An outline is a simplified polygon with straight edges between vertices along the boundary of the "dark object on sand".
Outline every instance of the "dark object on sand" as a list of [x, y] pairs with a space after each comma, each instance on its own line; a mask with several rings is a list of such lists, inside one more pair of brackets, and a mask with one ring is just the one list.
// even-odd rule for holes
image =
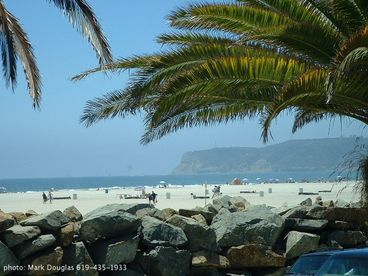
[[207, 196], [198, 196], [192, 193], [191, 194], [192, 198], [195, 199], [208, 199], [211, 197]]
[[317, 192], [299, 192], [298, 195], [319, 195], [319, 193]]
[[69, 199], [71, 199], [71, 196], [67, 196], [65, 197], [54, 197], [51, 199], [56, 200]]
[[252, 191], [244, 190], [246, 191], [240, 191], [240, 193], [256, 193], [258, 192], [254, 190]]

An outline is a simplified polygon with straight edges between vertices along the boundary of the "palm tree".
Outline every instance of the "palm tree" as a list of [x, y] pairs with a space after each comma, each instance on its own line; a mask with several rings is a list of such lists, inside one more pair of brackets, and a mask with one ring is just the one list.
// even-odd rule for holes
[[364, 0], [237, 0], [237, 2], [193, 4], [173, 12], [167, 17], [175, 31], [159, 36], [158, 41], [167, 47], [162, 52], [119, 60], [104, 66], [87, 71], [73, 78], [79, 80], [94, 72], [133, 70], [133, 74], [127, 87], [88, 102], [80, 121], [88, 126], [100, 120], [144, 112], [146, 129], [141, 142], [147, 143], [185, 127], [207, 125], [260, 116], [265, 142], [271, 136], [270, 127], [273, 120], [283, 111], [292, 111], [295, 115], [293, 132], [310, 122], [337, 116], [346, 116], [368, 124], [368, 1]]
[[[28, 86], [29, 93], [32, 98], [34, 108], [39, 108], [41, 97], [41, 80], [39, 71], [33, 51], [32, 47], [24, 30], [23, 30], [16, 17], [6, 9], [4, 2], [0, 0], [0, 44], [2, 57], [3, 75], [7, 86], [15, 87], [17, 79], [17, 59], [19, 58], [23, 67]], [[112, 58], [109, 46], [100, 26], [93, 11], [85, 0], [47, 0], [51, 2], [67, 16], [70, 22], [92, 45], [99, 59], [100, 65], [112, 62]]]

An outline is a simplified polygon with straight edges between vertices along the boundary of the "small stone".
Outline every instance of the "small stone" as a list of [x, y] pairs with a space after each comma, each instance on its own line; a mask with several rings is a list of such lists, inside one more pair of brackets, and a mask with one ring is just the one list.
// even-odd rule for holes
[[206, 251], [198, 251], [200, 252], [193, 253], [192, 262], [192, 266], [195, 267], [204, 267], [213, 268], [224, 269], [230, 267], [230, 265], [229, 261], [225, 256], [219, 255], [215, 253]]
[[77, 231], [78, 231], [78, 227], [76, 223], [68, 223], [66, 226], [62, 227], [59, 234], [58, 241], [59, 245], [63, 247], [66, 247], [72, 244], [74, 240], [74, 236]]
[[38, 215], [34, 210], [30, 210], [26, 211], [25, 215], [28, 217], [29, 217], [33, 216]]
[[322, 198], [321, 196], [317, 196], [315, 200], [314, 204], [321, 205], [322, 207], [323, 203]]

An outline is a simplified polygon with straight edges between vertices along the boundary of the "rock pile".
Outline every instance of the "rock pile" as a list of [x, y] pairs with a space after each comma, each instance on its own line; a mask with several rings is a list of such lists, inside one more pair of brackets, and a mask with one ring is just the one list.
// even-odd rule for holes
[[75, 207], [70, 207], [63, 211], [55, 211], [42, 214], [28, 213], [8, 213], [0, 212], [0, 275], [16, 274], [29, 275], [49, 275], [62, 272], [66, 275], [97, 275], [101, 274], [116, 275], [213, 275], [256, 275], [284, 275], [285, 267], [293, 263], [297, 257], [305, 253], [330, 248], [347, 248], [367, 246], [368, 214], [366, 209], [351, 207], [342, 201], [325, 203], [319, 197], [313, 205], [312, 199], [304, 200], [299, 206], [289, 209], [278, 209], [264, 205], [252, 205], [242, 197], [223, 196], [202, 208], [174, 210], [170, 209], [159, 210], [147, 204], [112, 204], [95, 209], [83, 217]]

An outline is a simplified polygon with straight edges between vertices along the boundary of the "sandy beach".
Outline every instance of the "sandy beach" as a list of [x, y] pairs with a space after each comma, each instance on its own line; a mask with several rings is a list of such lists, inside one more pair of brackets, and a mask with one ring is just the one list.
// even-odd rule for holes
[[[90, 190], [60, 190], [52, 193], [57, 197], [78, 195], [76, 200], [71, 199], [55, 200], [51, 203], [42, 203], [42, 192], [12, 193], [0, 194], [0, 209], [6, 212], [11, 212], [15, 211], [24, 212], [28, 210], [33, 210], [39, 213], [58, 209], [63, 210], [67, 207], [74, 205], [84, 214], [96, 208], [107, 204], [116, 203], [147, 203], [149, 199], [121, 199], [120, 196], [125, 194], [134, 195], [139, 195], [141, 192], [133, 190], [135, 188], [127, 188], [123, 189], [110, 189], [107, 194], [104, 190], [88, 189]], [[291, 207], [296, 205], [308, 197], [315, 199], [318, 195], [298, 195], [301, 187], [304, 192], [317, 192], [321, 190], [330, 190], [333, 183], [281, 183], [277, 184], [237, 185], [221, 185], [221, 190], [223, 195], [236, 196], [241, 196], [245, 198], [252, 204], [265, 204], [276, 207], [285, 206]], [[212, 203], [212, 199], [193, 199], [191, 193], [199, 196], [203, 196], [205, 192], [205, 187], [200, 185], [189, 185], [191, 186], [163, 188], [146, 188], [146, 192], [155, 191], [158, 195], [158, 202], [155, 207], [162, 209], [170, 207], [174, 209], [185, 208], [193, 208], [197, 206], [203, 206], [207, 203]], [[318, 194], [325, 200], [335, 200], [339, 198], [349, 202], [355, 202], [359, 200], [359, 194], [354, 191], [355, 182], [343, 182], [339, 183], [335, 183], [331, 193], [322, 192]], [[214, 185], [208, 185], [209, 194], [212, 198], [212, 190]], [[258, 193], [240, 193], [240, 191], [255, 191]], [[167, 193], [170, 193], [170, 199], [167, 198]], [[259, 192], [264, 191], [263, 197]], [[268, 190], [272, 188], [272, 193]]]

